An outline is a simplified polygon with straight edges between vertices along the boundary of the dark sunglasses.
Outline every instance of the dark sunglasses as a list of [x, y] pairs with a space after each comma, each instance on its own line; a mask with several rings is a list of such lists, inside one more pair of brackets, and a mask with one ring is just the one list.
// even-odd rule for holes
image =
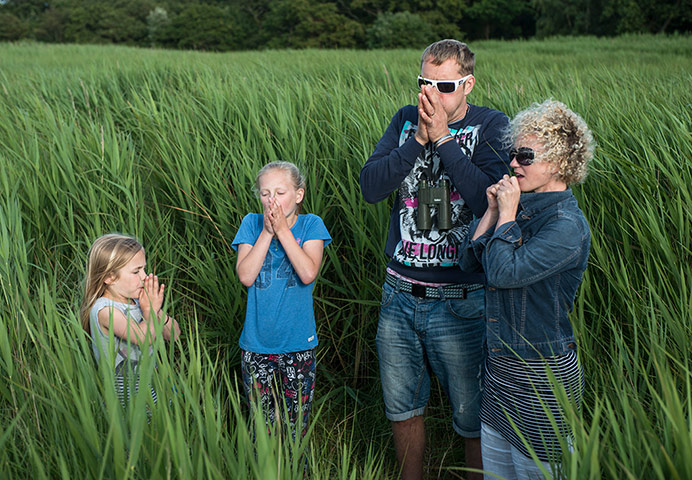
[[518, 149], [512, 148], [509, 153], [509, 157], [510, 163], [515, 157], [520, 166], [528, 166], [533, 164], [535, 159], [535, 154], [532, 148], [526, 147], [522, 147]]
[[470, 74], [460, 79], [450, 81], [448, 80], [444, 81], [440, 81], [428, 79], [418, 75], [418, 84], [419, 88], [425, 85], [433, 85], [441, 93], [452, 93], [456, 91], [458, 87], [464, 83], [471, 76]]

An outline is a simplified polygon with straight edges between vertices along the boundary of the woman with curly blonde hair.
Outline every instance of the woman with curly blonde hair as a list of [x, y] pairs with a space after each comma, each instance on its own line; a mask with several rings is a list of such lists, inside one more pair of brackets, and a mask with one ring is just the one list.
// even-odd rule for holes
[[486, 320], [487, 354], [481, 413], [481, 446], [484, 471], [493, 474], [487, 478], [541, 478], [559, 466], [564, 449], [570, 449], [572, 435], [556, 396], [556, 391], [563, 390], [571, 402], [580, 407], [584, 385], [583, 372], [577, 356], [577, 345], [568, 316], [587, 264], [590, 246], [590, 229], [569, 186], [584, 180], [595, 146], [592, 134], [583, 119], [560, 102], [548, 100], [522, 111], [512, 120], [507, 137], [513, 145], [509, 155], [515, 176], [505, 175], [500, 181], [487, 189], [488, 208], [482, 218], [472, 225], [461, 263], [462, 269], [469, 271], [485, 270], [486, 279]]

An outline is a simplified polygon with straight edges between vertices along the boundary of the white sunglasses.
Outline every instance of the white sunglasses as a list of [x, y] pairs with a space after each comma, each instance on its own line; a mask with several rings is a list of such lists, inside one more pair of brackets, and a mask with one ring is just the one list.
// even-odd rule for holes
[[466, 80], [473, 75], [469, 74], [464, 77], [457, 80], [446, 80], [440, 81], [428, 79], [418, 75], [418, 86], [420, 87], [424, 85], [433, 85], [441, 93], [452, 93], [456, 91], [458, 87], [463, 84]]

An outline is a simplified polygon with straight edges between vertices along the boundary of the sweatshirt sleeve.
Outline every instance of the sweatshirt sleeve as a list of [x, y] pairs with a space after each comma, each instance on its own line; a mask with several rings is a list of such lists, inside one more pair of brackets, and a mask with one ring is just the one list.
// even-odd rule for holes
[[501, 139], [503, 132], [508, 126], [509, 121], [506, 115], [497, 111], [492, 111], [491, 117], [480, 133], [481, 136], [470, 158], [456, 142], [451, 141], [444, 143], [437, 149], [445, 169], [451, 180], [476, 217], [481, 217], [487, 208], [487, 199], [485, 191], [491, 185], [497, 182], [505, 174], [509, 172], [509, 162], [507, 150], [503, 148]]
[[484, 250], [488, 241], [491, 237], [495, 227], [494, 225], [475, 240], [472, 240], [480, 223], [480, 219], [476, 219], [469, 225], [469, 231], [461, 247], [461, 255], [459, 264], [462, 271], [471, 273], [483, 271], [482, 264], [482, 258]]
[[398, 188], [415, 164], [416, 159], [425, 147], [420, 145], [412, 135], [403, 145], [399, 146], [399, 140], [404, 122], [403, 119], [404, 107], [395, 114], [381, 139], [377, 144], [375, 149], [362, 168], [360, 174], [360, 184], [363, 197], [369, 203], [376, 203], [385, 199]]

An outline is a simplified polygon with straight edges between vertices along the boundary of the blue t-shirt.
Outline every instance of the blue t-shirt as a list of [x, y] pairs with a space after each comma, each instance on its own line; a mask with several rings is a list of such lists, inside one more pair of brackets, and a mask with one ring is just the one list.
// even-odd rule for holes
[[[242, 349], [256, 353], [275, 354], [301, 351], [313, 348], [318, 344], [314, 317], [312, 293], [314, 282], [304, 285], [295, 271], [280, 242], [274, 237], [265, 258], [263, 266], [253, 285], [249, 287], [245, 323], [238, 343]], [[299, 246], [310, 240], [323, 240], [325, 247], [331, 242], [331, 238], [321, 218], [313, 214], [299, 215], [291, 230]], [[237, 251], [239, 244], [245, 243], [254, 245], [263, 229], [264, 215], [251, 213], [245, 216], [231, 246]]]

